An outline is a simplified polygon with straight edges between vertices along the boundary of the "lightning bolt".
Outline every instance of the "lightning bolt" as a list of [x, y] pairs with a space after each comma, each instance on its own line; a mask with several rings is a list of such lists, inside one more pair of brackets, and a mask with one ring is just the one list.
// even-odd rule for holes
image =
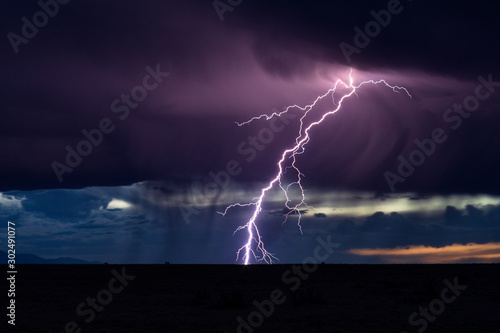
[[[248, 232], [247, 242], [237, 250], [237, 262], [243, 250], [244, 252], [242, 259], [246, 265], [249, 265], [251, 254], [257, 262], [263, 261], [269, 264], [278, 259], [266, 250], [256, 222], [257, 219], [262, 210], [262, 205], [267, 193], [277, 184], [284, 193], [286, 200], [285, 205], [288, 210], [285, 216], [283, 223], [287, 221], [289, 214], [298, 214], [298, 227], [302, 234], [301, 221], [301, 212], [299, 208], [304, 207], [312, 208], [306, 202], [304, 189], [302, 185], [302, 177], [304, 176], [296, 165], [296, 156], [305, 152], [305, 147], [310, 141], [310, 132], [312, 128], [322, 123], [327, 117], [332, 115], [339, 111], [342, 107], [344, 100], [356, 94], [357, 89], [366, 84], [380, 85], [381, 84], [391, 89], [397, 93], [404, 91], [411, 99], [412, 97], [406, 88], [398, 86], [391, 85], [382, 79], [377, 81], [371, 80], [364, 81], [354, 86], [352, 75], [352, 69], [350, 70], [348, 84], [339, 78], [326, 93], [317, 97], [313, 103], [302, 107], [297, 105], [292, 105], [287, 107], [281, 112], [275, 112], [269, 115], [263, 114], [252, 118], [247, 121], [235, 124], [242, 126], [249, 124], [254, 121], [262, 119], [269, 120], [274, 117], [278, 117], [286, 113], [292, 109], [298, 109], [303, 112], [300, 122], [298, 134], [295, 141], [295, 145], [283, 151], [281, 158], [277, 163], [278, 171], [276, 175], [265, 187], [261, 189], [260, 194], [253, 202], [245, 203], [235, 203], [227, 206], [223, 212], [218, 213], [225, 216], [231, 208], [238, 207], [254, 207], [253, 213], [247, 223], [238, 227], [233, 233], [246, 229]], [[304, 124], [304, 120], [311, 110], [316, 106], [318, 102], [331, 95], [335, 108], [323, 114], [319, 120], [312, 122], [306, 127]], [[291, 186], [298, 186], [301, 196], [300, 201], [296, 204], [290, 204], [291, 200], [288, 193]], [[284, 174], [289, 170], [293, 170], [297, 175], [295, 181], [290, 183], [285, 187], [282, 182]], [[336, 104], [334, 94], [339, 87], [346, 90]], [[290, 159], [291, 163], [285, 167], [285, 160]], [[255, 248], [252, 246], [255, 242]]]

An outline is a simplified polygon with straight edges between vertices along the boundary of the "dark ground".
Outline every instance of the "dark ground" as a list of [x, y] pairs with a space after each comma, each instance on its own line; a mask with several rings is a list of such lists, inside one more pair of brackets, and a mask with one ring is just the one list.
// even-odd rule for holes
[[[443, 280], [448, 279], [452, 284], [456, 276], [459, 284], [468, 286], [456, 299], [445, 305], [444, 311], [429, 323], [425, 332], [500, 332], [500, 264], [456, 265], [321, 265], [304, 280], [291, 272], [292, 265], [258, 265], [254, 266], [222, 265], [19, 265], [16, 284], [16, 327], [9, 326], [7, 332], [65, 332], [66, 322], [75, 321], [83, 332], [238, 332], [237, 316], [247, 319], [250, 313], [257, 310], [253, 302], [269, 300], [271, 291], [281, 289], [286, 297], [285, 303], [274, 306], [274, 310], [254, 332], [406, 332], [424, 332], [423, 319], [420, 315], [414, 319], [420, 323], [413, 326], [409, 325], [409, 316], [421, 307], [429, 307], [430, 302], [441, 297], [441, 292], [446, 286]], [[126, 274], [135, 276], [122, 291], [112, 295], [112, 299], [88, 324], [89, 314], [81, 316], [76, 313], [76, 308], [89, 297], [95, 297], [103, 288], [108, 289], [109, 281], [113, 278], [112, 269], [121, 272], [124, 266]], [[290, 288], [300, 282], [300, 287], [293, 292]], [[3, 279], [2, 294], [8, 289]], [[435, 301], [434, 305], [439, 312], [439, 302]], [[116, 282], [114, 287], [119, 289], [120, 283]], [[106, 292], [101, 292], [105, 302]], [[2, 317], [5, 322], [5, 306]]]

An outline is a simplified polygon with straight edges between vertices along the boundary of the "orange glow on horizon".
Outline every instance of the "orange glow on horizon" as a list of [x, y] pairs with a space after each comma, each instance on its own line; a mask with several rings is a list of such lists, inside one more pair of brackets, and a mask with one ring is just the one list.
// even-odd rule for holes
[[492, 242], [494, 243], [478, 244], [474, 243], [462, 244], [454, 244], [442, 247], [433, 247], [420, 245], [416, 246], [414, 245], [406, 247], [366, 249], [352, 249], [347, 251], [348, 253], [363, 256], [379, 256], [384, 262], [397, 263], [450, 263], [467, 262], [490, 263], [500, 261], [500, 242]]

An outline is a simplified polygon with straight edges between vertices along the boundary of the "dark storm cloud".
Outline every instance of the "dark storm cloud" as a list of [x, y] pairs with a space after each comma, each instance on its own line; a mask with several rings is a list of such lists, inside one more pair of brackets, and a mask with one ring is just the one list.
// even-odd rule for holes
[[[436, 73], [462, 75], [466, 78], [474, 76], [484, 68], [497, 68], [498, 64], [494, 50], [499, 51], [498, 37], [491, 33], [498, 30], [499, 23], [496, 17], [496, 5], [486, 1], [480, 1], [475, 3], [443, 1], [430, 3], [421, 1], [391, 1], [400, 4], [400, 14], [392, 15], [391, 22], [375, 36], [359, 55], [353, 55], [353, 64], [365, 69], [380, 68], [397, 69], [412, 68]], [[390, 1], [355, 1], [325, 4], [320, 2], [311, 3], [303, 2], [273, 1], [264, 5], [259, 0], [238, 7], [238, 12], [231, 16], [229, 20], [239, 21], [235, 16], [244, 18], [250, 24], [258, 20], [259, 24], [255, 29], [265, 30], [271, 27], [274, 33], [290, 36], [316, 44], [332, 62], [345, 63], [345, 59], [339, 48], [339, 43], [343, 41], [354, 45], [353, 41], [355, 34], [354, 27], [359, 27], [363, 32], [367, 23], [375, 19], [369, 12], [386, 10]]]
[[[33, 192], [30, 196], [29, 200], [24, 200], [23, 205], [24, 211], [28, 213], [33, 213], [42, 212], [46, 217], [56, 219], [70, 221], [75, 219], [88, 218], [91, 212], [91, 209], [95, 209], [107, 203], [104, 199], [98, 198], [83, 191], [77, 191], [58, 190], [54, 191], [49, 191]], [[54, 205], [54, 203], [65, 203], [60, 205], [61, 204]]]
[[472, 205], [467, 205], [464, 210], [458, 209], [452, 206], [447, 206], [446, 209], [445, 216], [446, 224], [451, 227], [466, 228], [499, 228], [500, 214], [500, 207], [496, 206], [490, 207], [486, 212], [483, 210]]
[[[126, 0], [118, 6], [95, 1], [69, 3], [15, 55], [7, 38], [2, 45], [2, 120], [0, 124], [1, 190], [131, 184], [138, 181], [155, 179], [175, 181], [181, 186], [195, 179], [207, 181], [209, 172], [223, 170], [229, 160], [237, 160], [244, 169], [237, 181], [265, 181], [271, 176], [280, 150], [292, 142], [296, 121], [279, 134], [251, 164], [238, 151], [238, 145], [268, 125], [262, 121], [240, 129], [233, 123], [292, 104], [306, 104], [330, 87], [332, 81], [347, 73], [347, 63], [339, 47], [340, 42], [353, 43], [355, 25], [363, 28], [373, 18], [369, 13], [387, 8], [387, 1], [328, 4], [283, 1], [243, 3], [221, 23], [210, 1], [147, 3], [140, 4]], [[322, 129], [316, 129], [307, 151], [299, 161], [310, 185], [389, 192], [383, 173], [398, 168], [398, 155], [407, 156], [414, 148], [413, 140], [427, 138], [433, 128], [443, 126], [442, 114], [475, 90], [477, 76], [492, 73], [494, 80], [500, 81], [497, 57], [499, 45], [495, 32], [499, 24], [489, 2], [477, 2], [473, 6], [452, 2], [429, 3], [401, 2], [404, 9], [358, 54], [354, 54], [352, 65], [362, 79], [388, 77], [392, 83], [407, 86], [414, 96], [413, 100], [383, 88], [368, 87], [341, 112], [327, 121]], [[500, 186], [497, 171], [500, 165], [496, 135], [499, 120], [497, 91], [455, 132], [449, 132], [450, 138], [397, 190], [427, 193], [498, 193]], [[64, 162], [67, 144], [73, 148], [84, 138], [81, 131], [94, 129], [105, 116], [117, 126], [113, 133], [105, 135], [101, 144], [59, 183], [50, 165], [54, 160]], [[157, 65], [171, 74], [122, 122], [111, 109], [112, 102], [142, 82], [146, 67]], [[34, 2], [17, 6], [2, 5], [3, 34], [20, 31], [23, 16], [29, 17], [40, 8]]]
[[[332, 233], [339, 235], [338, 240], [343, 240], [344, 247], [351, 248], [374, 248], [387, 247], [391, 248], [418, 245], [441, 247], [457, 243], [463, 244], [472, 243], [480, 244], [499, 241], [499, 218], [498, 211], [500, 206], [491, 206], [480, 208], [468, 204], [463, 210], [450, 206], [443, 211], [429, 217], [418, 213], [408, 214], [378, 212], [368, 217], [360, 224], [356, 224], [352, 221], [346, 220], [339, 222]], [[380, 238], [384, 238], [385, 245], [381, 245]], [[450, 211], [455, 212], [450, 215]], [[481, 218], [477, 218], [478, 214]]]

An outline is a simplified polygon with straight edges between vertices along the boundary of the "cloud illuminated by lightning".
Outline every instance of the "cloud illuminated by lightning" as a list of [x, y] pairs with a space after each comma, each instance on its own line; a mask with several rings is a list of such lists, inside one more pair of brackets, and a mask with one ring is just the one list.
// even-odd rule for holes
[[[268, 191], [272, 189], [276, 184], [281, 188], [285, 195], [286, 199], [285, 205], [288, 210], [283, 223], [285, 223], [290, 214], [298, 214], [298, 228], [302, 232], [300, 223], [301, 219], [300, 207], [309, 207], [306, 202], [304, 190], [301, 182], [303, 176], [296, 164], [296, 156], [304, 153], [305, 147], [310, 140], [310, 130], [315, 126], [321, 123], [329, 116], [335, 113], [341, 109], [343, 101], [356, 93], [357, 89], [366, 84], [382, 84], [395, 92], [404, 91], [410, 98], [412, 97], [405, 87], [393, 86], [382, 79], [377, 81], [371, 80], [364, 81], [354, 86], [351, 69], [349, 76], [349, 83], [347, 84], [339, 78], [335, 83], [327, 92], [322, 95], [318, 96], [314, 102], [303, 107], [296, 105], [286, 107], [284, 111], [268, 115], [264, 114], [254, 117], [247, 121], [240, 123], [236, 123], [240, 126], [246, 125], [254, 121], [262, 119], [269, 120], [274, 117], [278, 117], [292, 109], [298, 109], [303, 112], [300, 122], [298, 134], [295, 141], [295, 145], [283, 151], [281, 158], [277, 163], [278, 171], [275, 177], [269, 182], [267, 186], [261, 189], [260, 196], [254, 199], [254, 202], [244, 203], [237, 203], [229, 205], [224, 211], [219, 213], [225, 216], [230, 209], [236, 207], [254, 207], [253, 214], [246, 224], [239, 226], [234, 233], [246, 229], [248, 233], [248, 237], [247, 241], [237, 252], [237, 261], [242, 251], [245, 251], [242, 259], [246, 266], [250, 261], [251, 254], [257, 262], [262, 261], [269, 263], [273, 263], [273, 259], [277, 259], [274, 255], [265, 249], [263, 240], [258, 228], [256, 221], [262, 209], [263, 202]], [[335, 108], [323, 114], [319, 120], [312, 122], [307, 126], [304, 125], [304, 119], [317, 103], [331, 94]], [[301, 199], [297, 204], [291, 204], [288, 192], [291, 186], [296, 186], [300, 189]], [[282, 180], [285, 173], [290, 169], [296, 173], [296, 180], [284, 186]], [[338, 87], [346, 90], [336, 104], [334, 95]], [[287, 159], [292, 161], [289, 165], [285, 167], [285, 162]]]

